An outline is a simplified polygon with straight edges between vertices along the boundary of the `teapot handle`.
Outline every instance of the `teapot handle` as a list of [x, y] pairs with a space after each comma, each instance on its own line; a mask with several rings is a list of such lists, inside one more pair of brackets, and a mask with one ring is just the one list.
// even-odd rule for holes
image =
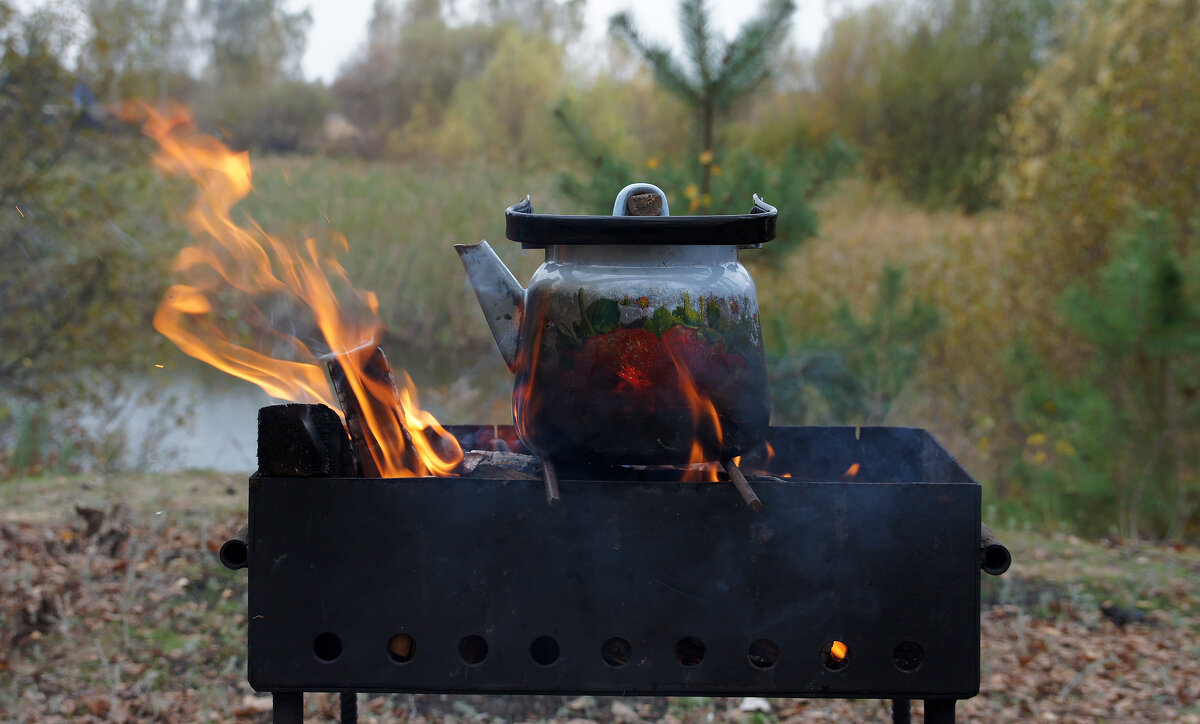
[[766, 214], [777, 215], [777, 208], [767, 203], [755, 193], [753, 196], [753, 207], [749, 214]]

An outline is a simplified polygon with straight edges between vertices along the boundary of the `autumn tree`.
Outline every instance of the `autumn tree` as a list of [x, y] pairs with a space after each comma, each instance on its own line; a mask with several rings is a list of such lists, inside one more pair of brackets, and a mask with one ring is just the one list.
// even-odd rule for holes
[[313, 145], [331, 104], [323, 84], [304, 81], [299, 65], [306, 43], [311, 17], [308, 11], [290, 12], [282, 0], [203, 0], [199, 6], [199, 17], [206, 30], [207, 65], [203, 78], [203, 86], [193, 99], [199, 121], [205, 126], [222, 129], [235, 147], [281, 152], [299, 150]]
[[87, 36], [78, 59], [78, 71], [81, 80], [89, 85], [101, 102], [114, 103], [133, 98], [141, 99], [179, 97], [190, 91], [191, 82], [189, 65], [193, 57], [195, 36], [190, 30], [191, 15], [186, 4], [164, 0], [88, 0], [83, 5]]
[[311, 16], [307, 9], [299, 12], [287, 12], [282, 0], [201, 0], [200, 15], [210, 26], [208, 46], [210, 55], [207, 72], [216, 84], [260, 85], [284, 77], [299, 77], [299, 62], [305, 47]]
[[401, 129], [417, 114], [417, 125], [426, 130], [439, 126], [459, 82], [480, 74], [493, 56], [504, 34], [501, 27], [478, 22], [455, 26], [446, 23], [441, 0], [411, 0], [400, 9], [392, 0], [375, 0], [365, 45], [339, 73], [332, 87], [333, 97], [349, 119], [369, 135], [368, 150], [373, 155], [385, 151], [393, 134]]
[[75, 90], [79, 79], [60, 62], [74, 41], [72, 20], [46, 7], [22, 16], [5, 0], [0, 0], [0, 209], [0, 341], [0, 474], [15, 469], [37, 470], [56, 463], [68, 467], [68, 454], [103, 465], [112, 460], [88, 431], [77, 429], [83, 413], [122, 393], [122, 371], [133, 357], [155, 347], [147, 316], [159, 291], [161, 276], [155, 249], [172, 241], [161, 212], [137, 205], [154, 181], [137, 137], [81, 102]]
[[1076, 502], [1099, 511], [1123, 535], [1161, 537], [1195, 529], [1197, 498], [1196, 436], [1200, 433], [1200, 340], [1196, 335], [1200, 289], [1200, 174], [1200, 10], [1191, 3], [1121, 0], [1106, 5], [1082, 4], [1063, 19], [1059, 52], [1049, 59], [1018, 99], [1004, 131], [1011, 157], [1004, 180], [1007, 203], [1024, 221], [1028, 229], [1012, 256], [1013, 273], [1006, 280], [1024, 322], [1026, 343], [1047, 388], [1063, 394], [1046, 395], [1024, 418], [1027, 434], [1057, 436], [1069, 446], [1021, 468], [1030, 484], [1044, 479], [1069, 488]]
[[873, 177], [892, 181], [908, 198], [922, 204], [959, 206], [972, 213], [994, 203], [993, 193], [1001, 156], [997, 121], [1002, 118], [1048, 45], [1050, 25], [1061, 0], [944, 0], [908, 5], [889, 0], [854, 9], [833, 21], [813, 62], [814, 113], [826, 130], [841, 132], [862, 151], [864, 167]]

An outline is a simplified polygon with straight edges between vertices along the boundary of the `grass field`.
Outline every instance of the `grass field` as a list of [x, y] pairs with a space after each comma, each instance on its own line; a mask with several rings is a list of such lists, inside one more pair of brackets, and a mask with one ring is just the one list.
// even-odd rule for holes
[[[257, 696], [245, 683], [246, 573], [226, 571], [214, 551], [245, 519], [246, 481], [225, 476], [192, 473], [166, 476], [54, 477], [6, 480], [0, 487], [0, 720], [29, 722], [108, 721], [215, 722], [268, 721], [269, 698]], [[1131, 547], [1021, 529], [999, 532], [1013, 552], [1014, 566], [1003, 578], [983, 578], [981, 695], [958, 705], [964, 720], [995, 722], [1200, 722], [1200, 550], [1187, 547]], [[361, 698], [362, 722], [545, 722], [566, 723], [657, 721], [667, 723], [744, 722], [889, 721], [886, 703], [872, 701], [772, 700], [768, 712], [741, 712], [739, 699], [692, 698], [636, 699], [577, 697], [459, 697], [407, 696]], [[309, 695], [307, 721], [336, 721], [337, 700], [324, 695]], [[1137, 620], [1120, 628], [1099, 611], [1109, 601]], [[91, 533], [76, 506], [104, 512], [104, 519]]]
[[[377, 292], [387, 331], [386, 348], [394, 364], [409, 369], [431, 408], [452, 421], [509, 422], [508, 377], [451, 246], [488, 238], [520, 280], [527, 280], [542, 256], [504, 239], [504, 208], [530, 193], [539, 212], [606, 213], [604, 209], [578, 209], [563, 200], [549, 172], [521, 178], [493, 166], [430, 169], [395, 163], [316, 158], [270, 157], [255, 161], [255, 192], [239, 207], [270, 232], [295, 238], [336, 230], [346, 236], [350, 250], [343, 261], [355, 286]], [[1011, 339], [1011, 316], [1004, 315], [1004, 257], [1015, 238], [1015, 222], [999, 213], [972, 217], [953, 212], [927, 212], [902, 203], [889, 193], [854, 178], [838, 184], [818, 202], [822, 232], [803, 243], [781, 238], [764, 252], [746, 251], [741, 256], [756, 276], [768, 344], [778, 346], [779, 338], [802, 340], [829, 330], [837, 307], [844, 302], [865, 315], [876, 297], [884, 263], [905, 268], [910, 296], [925, 298], [939, 309], [943, 319], [905, 396], [887, 422], [930, 427], [981, 476], [993, 474], [977, 429], [1004, 391], [995, 386], [997, 353]], [[787, 199], [775, 200], [787, 215]], [[184, 199], [166, 200], [181, 209]]]

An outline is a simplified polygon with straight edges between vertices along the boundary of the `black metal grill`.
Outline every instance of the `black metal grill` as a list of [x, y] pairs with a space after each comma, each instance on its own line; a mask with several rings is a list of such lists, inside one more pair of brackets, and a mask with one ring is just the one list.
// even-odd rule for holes
[[[749, 478], [764, 507], [752, 514], [731, 484], [591, 479], [560, 469], [562, 505], [548, 507], [541, 481], [474, 478], [251, 478], [247, 561], [249, 568], [249, 681], [255, 689], [276, 694], [276, 721], [299, 721], [300, 691], [664, 695], [926, 699], [926, 721], [954, 721], [954, 702], [978, 693], [981, 543], [980, 487], [928, 433], [920, 429], [783, 427], [770, 430], [771, 459], [761, 450], [742, 460], [743, 469], [791, 479]], [[993, 540], [988, 561], [993, 571], [1007, 566], [1007, 552]], [[237, 563], [239, 541], [231, 541], [231, 562]], [[460, 439], [477, 428], [458, 427]]]

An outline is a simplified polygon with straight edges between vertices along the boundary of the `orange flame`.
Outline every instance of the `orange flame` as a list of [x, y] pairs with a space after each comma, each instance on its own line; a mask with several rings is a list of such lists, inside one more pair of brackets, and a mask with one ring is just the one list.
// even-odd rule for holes
[[831, 644], [830, 654], [833, 659], [837, 661], [841, 661], [845, 659], [848, 649], [847, 645], [840, 641], [835, 641]]
[[693, 424], [693, 440], [688, 462], [683, 478], [683, 482], [719, 482], [720, 463], [712, 460], [712, 453], [721, 451], [723, 440], [723, 435], [718, 413], [712, 400], [700, 390], [687, 366], [669, 345], [663, 345], [677, 370], [680, 390], [691, 412]]
[[[168, 289], [154, 317], [153, 326], [186, 353], [232, 375], [254, 383], [272, 397], [299, 402], [318, 402], [341, 411], [320, 359], [336, 358], [344, 371], [375, 443], [370, 448], [382, 476], [391, 477], [451, 474], [463, 456], [457, 441], [427, 412], [419, 409], [416, 390], [407, 374], [401, 374], [399, 400], [394, 389], [365, 374], [364, 368], [383, 330], [375, 293], [355, 290], [337, 256], [348, 251], [347, 239], [335, 233], [325, 245], [312, 238], [295, 245], [268, 233], [248, 216], [244, 225], [231, 218], [232, 209], [253, 190], [249, 153], [233, 151], [215, 138], [198, 132], [187, 110], [174, 104], [162, 112], [138, 103], [121, 109], [126, 120], [143, 122], [142, 131], [160, 144], [154, 165], [168, 174], [189, 176], [198, 188], [198, 199], [184, 217], [197, 242], [181, 250], [172, 267], [184, 280]], [[320, 355], [293, 333], [282, 331], [271, 323], [271, 316], [256, 305], [260, 301], [306, 308], [329, 353]], [[256, 332], [254, 343], [260, 348], [269, 342], [283, 348], [290, 360], [252, 348], [235, 336], [230, 319], [249, 325]], [[408, 454], [403, 429], [408, 430], [413, 450]], [[341, 299], [334, 288], [350, 290]]]
[[860, 463], [856, 462], [851, 464], [842, 477], [847, 477], [851, 478], [856, 477], [860, 470]]

